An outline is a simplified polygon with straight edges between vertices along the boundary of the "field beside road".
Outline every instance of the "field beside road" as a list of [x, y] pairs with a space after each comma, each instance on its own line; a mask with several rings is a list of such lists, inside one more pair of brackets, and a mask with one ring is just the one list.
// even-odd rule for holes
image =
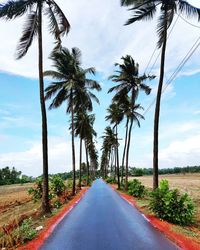
[[39, 207], [39, 203], [34, 203], [32, 200], [30, 195], [28, 195], [28, 189], [33, 186], [33, 183], [29, 183], [27, 184], [20, 184], [8, 185], [0, 186], [0, 228], [4, 225], [9, 223], [13, 221], [14, 220], [18, 220], [22, 215], [26, 215], [28, 216], [33, 214]]
[[[195, 205], [196, 215], [196, 226], [200, 231], [200, 173], [196, 173], [194, 174], [179, 174], [161, 175], [159, 176], [159, 180], [165, 179], [168, 180], [170, 188], [175, 188], [179, 189], [181, 193], [188, 193], [190, 197], [193, 201]], [[142, 182], [144, 186], [152, 189], [153, 183], [152, 185], [153, 181], [152, 176], [143, 176], [139, 177], [130, 177], [129, 180], [133, 179], [137, 179]]]

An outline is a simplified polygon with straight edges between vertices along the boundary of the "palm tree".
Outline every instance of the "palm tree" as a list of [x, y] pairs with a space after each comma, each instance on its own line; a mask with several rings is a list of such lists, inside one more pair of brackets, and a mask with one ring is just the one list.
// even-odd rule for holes
[[132, 128], [134, 121], [138, 127], [140, 127], [140, 123], [139, 120], [145, 118], [137, 111], [143, 109], [140, 104], [133, 104], [130, 98], [129, 99], [129, 111], [128, 109], [126, 113], [127, 117], [127, 120], [130, 121], [129, 131], [128, 129], [127, 134], [127, 138], [126, 155], [125, 173], [125, 190], [128, 190], [128, 169], [129, 153], [131, 137]]
[[[146, 76], [145, 74], [140, 76], [139, 73], [139, 64], [135, 62], [133, 58], [129, 55], [128, 55], [124, 57], [122, 57], [123, 63], [121, 64], [116, 63], [115, 65], [118, 67], [117, 74], [113, 75], [112, 75], [108, 78], [117, 83], [117, 85], [109, 89], [108, 93], [115, 91], [116, 91], [116, 93], [113, 98], [113, 101], [118, 104], [119, 107], [121, 107], [123, 114], [126, 114], [126, 130], [125, 141], [122, 160], [122, 167], [121, 172], [122, 170], [121, 176], [122, 176], [121, 180], [123, 181], [123, 177], [124, 163], [127, 150], [128, 138], [131, 138], [128, 136], [129, 122], [132, 129], [132, 125], [133, 121], [131, 121], [130, 116], [127, 115], [127, 112], [130, 113], [130, 105], [132, 105], [132, 109], [135, 105], [135, 102], [138, 96], [139, 92], [139, 91], [143, 91], [148, 95], [150, 94], [151, 90], [151, 88], [145, 84], [146, 79], [147, 80], [151, 80], [155, 78], [155, 76]], [[128, 96], [129, 92], [131, 97], [129, 98]], [[126, 175], [129, 174], [126, 170]], [[126, 176], [126, 180], [129, 178]]]
[[136, 21], [147, 20], [153, 19], [158, 9], [160, 10], [160, 15], [158, 21], [157, 30], [159, 38], [158, 43], [158, 48], [161, 48], [162, 52], [161, 51], [160, 74], [159, 82], [158, 86], [156, 102], [154, 120], [154, 135], [153, 164], [153, 187], [155, 190], [158, 186], [158, 142], [159, 124], [160, 106], [164, 75], [165, 61], [166, 48], [167, 40], [167, 33], [168, 29], [172, 23], [175, 13], [186, 14], [187, 17], [196, 17], [200, 20], [200, 9], [196, 8], [188, 3], [187, 1], [183, 0], [149, 0], [145, 1], [145, 0], [140, 1], [136, 0], [121, 0], [121, 6], [132, 6], [131, 10], [133, 11], [133, 16], [127, 21], [126, 25], [132, 24]]
[[39, 78], [40, 100], [42, 119], [42, 136], [43, 158], [43, 184], [42, 207], [42, 212], [46, 213], [50, 212], [49, 200], [48, 195], [48, 152], [47, 129], [47, 122], [44, 95], [43, 67], [43, 45], [42, 26], [43, 22], [42, 15], [45, 12], [49, 19], [49, 31], [54, 37], [56, 41], [56, 48], [60, 47], [61, 41], [61, 36], [69, 32], [70, 26], [69, 22], [60, 8], [54, 0], [18, 0], [16, 1], [9, 1], [6, 3], [0, 5], [0, 18], [4, 18], [6, 20], [11, 20], [21, 16], [27, 13], [27, 18], [23, 32], [18, 44], [17, 49], [17, 59], [21, 59], [24, 55], [25, 56], [35, 37], [38, 36], [38, 60]]
[[75, 110], [79, 109], [84, 105], [86, 105], [88, 110], [92, 112], [92, 103], [91, 99], [93, 99], [97, 102], [99, 102], [97, 98], [90, 90], [93, 89], [100, 91], [101, 89], [100, 85], [95, 81], [91, 79], [88, 79], [86, 75], [89, 73], [95, 74], [95, 68], [89, 68], [85, 69], [81, 68], [81, 51], [77, 48], [72, 48], [71, 53], [67, 48], [63, 48], [59, 51], [53, 51], [50, 58], [53, 62], [53, 67], [57, 70], [51, 70], [44, 72], [44, 76], [50, 76], [58, 81], [52, 82], [45, 90], [46, 94], [45, 99], [50, 99], [55, 96], [52, 102], [49, 107], [49, 109], [56, 108], [60, 107], [63, 102], [67, 102], [67, 113], [71, 113], [72, 147], [73, 176], [73, 180], [72, 193], [74, 196], [76, 189], [76, 177], [75, 154], [75, 150], [74, 139], [75, 135], [74, 120]]
[[120, 189], [120, 181], [119, 164], [119, 153], [118, 146], [119, 148], [118, 139], [118, 127], [119, 123], [123, 120], [124, 115], [120, 106], [115, 102], [113, 102], [109, 107], [107, 110], [108, 114], [106, 117], [106, 120], [110, 120], [111, 124], [114, 124], [113, 130], [115, 129], [116, 146], [115, 150], [116, 156], [116, 163], [117, 167], [116, 169], [117, 171], [117, 175], [118, 189]]
[[96, 171], [98, 168], [98, 151], [96, 149], [94, 138], [94, 137], [92, 134], [87, 142], [88, 151], [90, 159], [91, 175], [91, 176], [94, 181], [96, 175]]
[[116, 148], [117, 143], [116, 141], [116, 137], [114, 133], [112, 128], [109, 126], [107, 126], [104, 131], [104, 135], [100, 138], [103, 138], [103, 144], [101, 150], [102, 150], [101, 163], [101, 170], [104, 178], [107, 178], [108, 169], [110, 160], [111, 160], [111, 169], [110, 171], [112, 175], [112, 163], [113, 149]]
[[127, 56], [121, 58], [123, 62], [124, 63], [120, 64], [117, 63], [114, 65], [118, 67], [118, 70], [116, 72], [117, 74], [112, 75], [108, 78], [115, 82], [119, 84], [109, 89], [108, 93], [115, 91], [117, 92], [116, 97], [117, 98], [121, 97], [120, 96], [120, 95], [124, 95], [130, 93], [131, 93], [131, 97], [133, 104], [136, 99], [140, 90], [144, 91], [147, 95], [151, 93], [151, 88], [145, 84], [145, 81], [149, 79], [150, 80], [154, 79], [156, 77], [154, 76], [146, 76], [145, 74], [141, 76], [139, 76], [139, 64], [135, 62], [133, 58], [129, 55], [125, 55]]
[[[86, 106], [81, 107], [83, 108], [78, 109], [78, 110], [75, 115], [74, 119], [75, 135], [80, 137], [80, 148], [79, 171], [79, 185], [81, 188], [81, 181], [82, 175], [81, 171], [82, 159], [82, 144], [83, 140], [87, 140], [88, 136], [92, 134], [94, 136], [96, 136], [96, 132], [94, 131], [93, 126], [95, 119], [95, 115], [93, 114], [88, 114], [86, 108]], [[89, 182], [89, 171], [87, 171], [88, 175], [87, 176], [87, 185]]]

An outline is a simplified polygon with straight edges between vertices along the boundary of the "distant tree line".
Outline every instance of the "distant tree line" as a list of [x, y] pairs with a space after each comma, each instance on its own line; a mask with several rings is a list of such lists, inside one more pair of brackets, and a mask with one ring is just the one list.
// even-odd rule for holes
[[22, 175], [22, 172], [15, 169], [15, 167], [10, 168], [7, 166], [1, 169], [0, 170], [0, 185], [20, 184], [32, 182], [34, 181], [34, 178], [26, 175]]
[[[163, 175], [166, 174], [177, 174], [182, 173], [180, 174], [191, 173], [200, 173], [200, 166], [187, 166], [185, 167], [181, 167], [167, 168], [159, 169], [159, 174]], [[131, 176], [135, 176], [152, 175], [153, 173], [153, 168], [142, 168], [130, 167], [129, 170], [129, 175]]]
[[[21, 171], [16, 171], [18, 170], [14, 167], [11, 168], [7, 166], [1, 169], [0, 170], [0, 185], [4, 185], [19, 184], [29, 183], [34, 182], [36, 178], [31, 176], [24, 175]], [[73, 179], [73, 171], [69, 171], [71, 172], [65, 172], [56, 174], [63, 179], [63, 180], [72, 179]], [[87, 167], [86, 163], [83, 162], [81, 165], [82, 176], [86, 178], [87, 174]], [[100, 176], [100, 170], [96, 170], [95, 176]], [[78, 177], [79, 171], [77, 169], [76, 174]], [[50, 177], [54, 176], [55, 174], [53, 174], [49, 174]], [[43, 176], [39, 176], [37, 177], [41, 177]]]

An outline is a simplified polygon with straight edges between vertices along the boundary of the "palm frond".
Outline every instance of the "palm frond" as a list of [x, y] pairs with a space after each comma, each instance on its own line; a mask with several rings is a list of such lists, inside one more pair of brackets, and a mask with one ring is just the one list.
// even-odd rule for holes
[[96, 96], [96, 94], [95, 96], [92, 92], [88, 91], [89, 96], [97, 103], [100, 104], [99, 100]]
[[87, 87], [90, 89], [94, 90], [94, 89], [98, 91], [101, 91], [102, 89], [100, 85], [97, 81], [90, 79], [85, 79], [86, 88]]
[[63, 88], [63, 84], [66, 82], [52, 82], [45, 90], [45, 100], [51, 99], [52, 97], [52, 96], [56, 95], [56, 94], [59, 90]]
[[61, 9], [57, 4], [55, 1], [51, 0], [49, 0], [48, 3], [51, 7], [53, 11], [54, 15], [57, 20], [57, 21], [59, 28], [59, 35], [64, 35], [68, 33], [70, 29], [70, 24], [65, 15]]
[[38, 2], [35, 0], [23, 0], [13, 1], [11, 0], [4, 4], [1, 4], [0, 7], [0, 18], [3, 18], [7, 20], [14, 19], [17, 17], [21, 16], [30, 8], [35, 4]]
[[145, 20], [145, 21], [153, 19], [154, 15], [156, 12], [156, 6], [153, 2], [152, 5], [149, 6], [149, 5], [141, 7], [135, 10], [132, 18], [129, 19], [125, 24], [125, 25], [129, 25], [135, 22], [136, 21]]
[[16, 59], [20, 59], [21, 58], [26, 54], [28, 50], [31, 45], [34, 38], [37, 34], [38, 30], [38, 19], [37, 10], [28, 15], [24, 28], [22, 36], [19, 41], [19, 43], [17, 47], [16, 58]]
[[66, 100], [67, 96], [66, 98], [67, 94], [66, 91], [63, 87], [58, 93], [54, 99], [53, 100], [49, 107], [50, 110], [56, 108], [57, 108], [62, 105], [62, 103]]
[[85, 69], [84, 72], [86, 75], [87, 73], [95, 75], [96, 71], [97, 70], [93, 67], [92, 67]]
[[56, 48], [53, 49], [55, 50], [61, 46], [60, 31], [59, 26], [57, 22], [57, 20], [53, 11], [50, 4], [49, 4], [45, 14], [48, 16], [49, 24], [49, 30], [52, 35], [54, 35], [55, 38], [57, 42], [57, 44]]
[[167, 30], [170, 26], [173, 20], [174, 14], [174, 8], [167, 9], [167, 7], [164, 7], [161, 11], [161, 16], [160, 14], [157, 27], [157, 31], [159, 38], [157, 45], [159, 49], [161, 47], [163, 43], [165, 38], [167, 39]]
[[134, 4], [135, 2], [135, 0], [121, 0], [121, 6], [129, 6]]
[[52, 70], [47, 70], [49, 71], [45, 71], [43, 74], [44, 77], [49, 76], [53, 78], [54, 79], [63, 80], [67, 77], [66, 76], [59, 72]]
[[151, 92], [151, 89], [148, 85], [141, 83], [140, 86], [141, 91], [142, 89], [148, 96]]
[[178, 3], [178, 8], [181, 14], [182, 13], [183, 13], [187, 15], [187, 17], [197, 17], [199, 22], [200, 18], [200, 8], [197, 8], [193, 6], [186, 1], [182, 0], [179, 0]]
[[79, 48], [75, 47], [73, 47], [72, 50], [72, 55], [74, 60], [77, 65], [80, 65], [81, 63], [81, 58], [82, 54]]

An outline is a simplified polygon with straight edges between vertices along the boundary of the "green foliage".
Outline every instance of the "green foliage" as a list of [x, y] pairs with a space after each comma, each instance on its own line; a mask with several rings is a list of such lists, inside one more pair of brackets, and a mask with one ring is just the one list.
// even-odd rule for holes
[[68, 179], [67, 182], [67, 189], [72, 189], [73, 184], [73, 180], [72, 179]]
[[3, 249], [15, 249], [16, 246], [20, 244], [23, 244], [28, 241], [33, 239], [36, 236], [37, 232], [33, 227], [31, 218], [24, 220], [22, 224], [17, 226], [16, 228], [12, 230], [8, 230], [1, 234], [0, 239], [0, 248]]
[[[179, 167], [169, 168], [159, 169], [159, 173], [160, 175], [169, 174], [178, 174], [195, 173], [199, 173], [200, 171], [200, 166], [189, 166], [185, 167]], [[152, 175], [153, 173], [153, 169], [151, 168], [142, 168], [130, 167], [129, 170], [129, 176], [135, 176], [148, 175]]]
[[[55, 175], [51, 176], [49, 184], [50, 189], [49, 190], [49, 198], [50, 200], [56, 196], [61, 196], [63, 193], [65, 189], [65, 187], [63, 179], [58, 175]], [[42, 178], [40, 177], [38, 178], [37, 178], [33, 188], [29, 188], [28, 191], [29, 195], [32, 195], [34, 200], [35, 201], [40, 200], [42, 197], [42, 192], [43, 188], [42, 183]]]
[[142, 183], [136, 179], [131, 180], [133, 181], [128, 182], [128, 193], [133, 196], [136, 197], [140, 198], [144, 197], [145, 193], [145, 188], [143, 184], [142, 186]]
[[54, 203], [54, 208], [58, 208], [57, 209], [61, 207], [62, 205], [62, 203], [58, 200], [57, 199]]
[[153, 192], [152, 193], [152, 198], [150, 204], [150, 209], [160, 218], [168, 221], [175, 224], [184, 225], [188, 225], [192, 223], [194, 218], [194, 207], [193, 203], [189, 197], [188, 194], [185, 194], [181, 195], [177, 189], [170, 190], [169, 185], [167, 180], [162, 180], [159, 187]]
[[7, 185], [24, 183], [33, 182], [33, 177], [31, 177], [24, 175], [21, 176], [21, 171], [18, 171], [14, 168], [16, 167], [10, 168], [8, 166], [1, 169], [0, 170], [0, 185]]
[[14, 234], [20, 235], [21, 243], [23, 243], [27, 241], [31, 240], [36, 236], [37, 232], [32, 226], [32, 219], [30, 218], [25, 220], [24, 220], [21, 226], [19, 227], [15, 230], [14, 229]]
[[42, 178], [40, 177], [38, 177], [35, 182], [35, 184], [33, 188], [29, 188], [28, 190], [28, 194], [33, 196], [34, 201], [36, 201], [42, 198]]
[[[85, 175], [83, 176], [82, 177], [82, 183], [81, 181], [82, 185], [83, 186], [87, 186], [87, 176]], [[92, 182], [92, 180], [89, 176], [88, 183], [88, 185], [91, 186]]]
[[55, 175], [51, 177], [50, 182], [50, 189], [52, 192], [54, 194], [58, 196], [62, 195], [62, 193], [63, 193], [65, 189], [65, 185], [63, 180], [59, 175]]
[[115, 178], [113, 176], [109, 176], [111, 177], [108, 177], [105, 181], [110, 184], [115, 184], [116, 182]]

